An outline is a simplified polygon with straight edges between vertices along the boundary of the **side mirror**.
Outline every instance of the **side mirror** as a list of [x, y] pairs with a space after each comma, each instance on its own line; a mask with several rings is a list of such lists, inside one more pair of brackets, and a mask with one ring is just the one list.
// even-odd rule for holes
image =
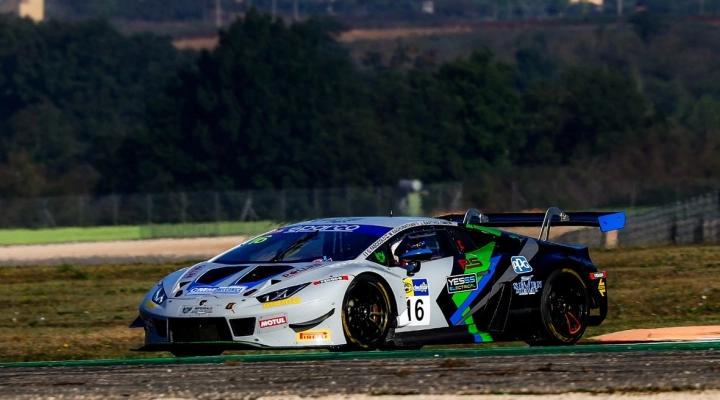
[[432, 256], [432, 250], [425, 248], [418, 249], [412, 250], [401, 255], [400, 259], [408, 263], [407, 268], [406, 266], [408, 276], [411, 276], [420, 271], [421, 260], [422, 261], [430, 260]]

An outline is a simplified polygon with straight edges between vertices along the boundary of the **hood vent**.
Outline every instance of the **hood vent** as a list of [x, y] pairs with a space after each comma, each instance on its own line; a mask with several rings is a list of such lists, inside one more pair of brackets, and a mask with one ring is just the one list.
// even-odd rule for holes
[[222, 279], [227, 278], [249, 267], [247, 266], [228, 266], [226, 267], [221, 267], [209, 270], [196, 280], [196, 283], [202, 284], [209, 285]]
[[239, 280], [235, 283], [238, 284], [256, 282], [265, 280], [271, 277], [285, 272], [294, 268], [290, 266], [276, 265], [270, 265], [268, 266], [259, 266], [244, 276]]

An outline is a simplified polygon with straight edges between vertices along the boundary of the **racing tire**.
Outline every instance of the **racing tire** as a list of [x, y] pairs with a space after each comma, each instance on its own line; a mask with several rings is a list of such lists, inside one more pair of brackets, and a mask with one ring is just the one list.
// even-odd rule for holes
[[374, 350], [384, 343], [390, 329], [390, 324], [392, 317], [392, 311], [387, 288], [374, 275], [358, 275], [350, 284], [343, 299], [341, 317], [342, 325], [347, 344], [341, 350]]
[[587, 285], [575, 270], [568, 268], [561, 268], [551, 273], [543, 286], [542, 295], [540, 304], [542, 324], [548, 336], [543, 340], [526, 342], [532, 346], [565, 345], [571, 345], [577, 342], [583, 335], [588, 325], [590, 301]]

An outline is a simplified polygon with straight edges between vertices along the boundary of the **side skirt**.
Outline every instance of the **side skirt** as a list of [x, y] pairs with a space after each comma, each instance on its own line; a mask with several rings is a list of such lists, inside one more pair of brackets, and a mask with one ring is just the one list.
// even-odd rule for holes
[[468, 332], [468, 326], [452, 326], [454, 327], [432, 329], [430, 330], [395, 333], [393, 337], [387, 340], [397, 346], [425, 345], [442, 344], [455, 344], [478, 343], [478, 336]]

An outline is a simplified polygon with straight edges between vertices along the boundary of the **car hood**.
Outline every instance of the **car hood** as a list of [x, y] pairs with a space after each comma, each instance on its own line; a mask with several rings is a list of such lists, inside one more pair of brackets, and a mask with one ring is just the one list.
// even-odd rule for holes
[[342, 262], [319, 262], [268, 264], [249, 263], [233, 265], [219, 264], [211, 262], [203, 262], [187, 269], [182, 273], [170, 275], [162, 283], [165, 288], [173, 288], [168, 294], [170, 298], [187, 298], [205, 296], [225, 296], [248, 295], [261, 292], [271, 286], [280, 288], [310, 281], [319, 275], [325, 275], [329, 267], [336, 267], [346, 263]]

